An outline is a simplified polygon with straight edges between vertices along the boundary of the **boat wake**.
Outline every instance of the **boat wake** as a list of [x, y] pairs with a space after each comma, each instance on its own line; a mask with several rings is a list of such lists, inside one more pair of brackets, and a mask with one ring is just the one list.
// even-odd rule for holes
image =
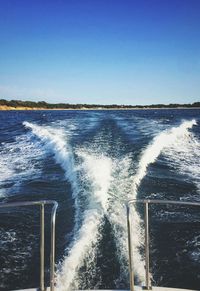
[[[70, 139], [63, 130], [59, 130], [49, 126], [40, 126], [28, 122], [24, 122], [24, 126], [32, 131], [32, 134], [38, 137], [46, 150], [50, 151], [54, 154], [55, 160], [61, 166], [65, 172], [65, 177], [71, 184], [75, 206], [75, 222], [73, 239], [66, 251], [66, 255], [60, 264], [57, 276], [57, 282], [58, 290], [65, 291], [79, 288], [80, 284], [79, 277], [79, 272], [87, 256], [90, 267], [95, 262], [96, 250], [102, 237], [104, 217], [107, 217], [114, 234], [117, 251], [117, 256], [121, 266], [120, 275], [127, 279], [128, 269], [128, 261], [126, 219], [126, 212], [122, 202], [132, 199], [136, 199], [140, 185], [148, 170], [148, 166], [156, 161], [160, 154], [167, 154], [171, 160], [179, 152], [174, 152], [175, 145], [179, 146], [180, 141], [190, 137], [189, 131], [196, 122], [194, 120], [182, 122], [180, 126], [171, 128], [157, 134], [152, 141], [142, 152], [139, 159], [137, 168], [133, 170], [133, 162], [130, 155], [118, 158], [110, 158], [105, 151], [101, 151], [101, 147], [97, 144], [90, 147], [79, 147], [72, 149], [70, 145]], [[141, 219], [136, 208], [132, 208], [131, 214], [134, 222], [134, 263], [137, 277], [139, 282], [144, 282], [144, 277], [145, 271], [143, 254], [141, 254], [141, 250], [143, 238], [143, 229]]]
[[74, 169], [75, 169], [74, 164], [73, 155], [65, 134], [62, 130], [61, 130], [46, 126], [40, 126], [27, 122], [25, 122], [23, 123], [25, 127], [31, 129], [33, 134], [36, 136], [42, 141], [44, 146], [46, 150], [51, 151], [54, 155], [56, 162], [62, 167], [65, 172], [65, 176], [70, 182], [73, 190], [73, 194], [75, 197], [78, 191], [77, 186], [76, 175]]
[[133, 195], [135, 196], [137, 192], [139, 186], [142, 180], [145, 176], [149, 165], [155, 162], [159, 155], [173, 144], [177, 143], [179, 139], [184, 138], [189, 135], [188, 129], [191, 129], [195, 124], [196, 126], [196, 122], [197, 121], [194, 120], [190, 121], [184, 121], [180, 126], [169, 129], [158, 134], [142, 153], [139, 163], [136, 175], [133, 178]]
[[109, 158], [102, 155], [98, 156], [93, 155], [82, 149], [76, 153], [82, 161], [82, 163], [79, 168], [80, 173], [84, 178], [83, 182], [89, 191], [84, 191], [82, 199], [85, 200], [85, 209], [83, 213], [83, 221], [81, 226], [75, 236], [70, 248], [70, 250], [62, 265], [60, 274], [59, 272], [57, 282], [58, 286], [58, 290], [70, 290], [73, 288], [78, 288], [79, 284], [77, 273], [82, 265], [85, 257], [88, 253], [91, 261], [94, 261], [95, 255], [95, 247], [100, 238], [100, 234], [99, 230], [108, 206], [108, 190], [111, 182], [112, 162]]
[[[179, 146], [180, 141], [186, 140], [184, 138], [189, 138], [190, 134], [188, 130], [192, 128], [196, 123], [195, 119], [191, 121], [186, 121], [182, 122], [180, 126], [171, 128], [160, 133], [156, 136], [153, 140], [143, 151], [140, 157], [136, 173], [132, 179], [132, 187], [131, 196], [129, 196], [129, 199], [136, 199], [138, 194], [138, 189], [143, 179], [146, 175], [148, 170], [148, 166], [156, 161], [161, 153], [167, 154], [173, 145], [173, 149], [175, 149], [174, 145], [176, 145], [176, 149], [171, 156], [172, 160], [178, 153]], [[144, 260], [139, 250], [143, 244], [140, 242], [144, 242], [144, 233], [142, 221], [135, 205], [131, 209], [131, 216], [133, 224], [134, 234], [133, 246], [134, 258], [135, 263], [136, 267], [140, 266], [139, 270], [139, 277], [141, 278], [142, 271], [142, 267]]]
[[15, 141], [10, 143], [1, 143], [0, 162], [0, 198], [5, 198], [9, 196], [13, 195], [17, 193], [20, 186], [25, 180], [26, 182], [27, 177], [32, 176], [33, 179], [37, 179], [40, 174], [40, 170], [38, 166], [43, 155], [44, 155], [44, 151], [40, 148], [38, 143], [33, 144], [30, 138], [26, 135], [18, 136]]

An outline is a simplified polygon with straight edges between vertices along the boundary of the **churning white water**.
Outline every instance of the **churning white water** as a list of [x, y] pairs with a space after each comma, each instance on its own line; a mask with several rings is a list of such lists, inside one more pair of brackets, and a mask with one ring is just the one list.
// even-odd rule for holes
[[59, 163], [65, 172], [66, 180], [67, 178], [70, 182], [73, 189], [73, 194], [76, 195], [78, 191], [77, 186], [76, 174], [75, 171], [73, 155], [65, 134], [63, 131], [59, 129], [46, 126], [40, 126], [27, 122], [23, 122], [24, 126], [31, 129], [33, 134], [39, 138], [44, 144], [44, 146], [47, 150], [51, 151], [54, 155], [56, 162]]
[[76, 230], [78, 227], [79, 218], [80, 214], [79, 212], [78, 197], [78, 193], [80, 192], [76, 172], [74, 161], [74, 156], [71, 148], [69, 142], [69, 131], [64, 132], [64, 130], [56, 127], [48, 126], [41, 126], [28, 122], [23, 122], [24, 126], [32, 130], [32, 134], [40, 139], [46, 151], [53, 153], [55, 160], [62, 168], [64, 170], [66, 179], [70, 182], [72, 189], [72, 195], [74, 199], [75, 207], [75, 225], [74, 229]]
[[200, 187], [200, 162], [199, 164], [200, 158], [200, 142], [198, 138], [192, 133], [188, 131], [185, 135], [178, 139], [170, 145], [164, 153], [165, 158], [169, 161], [171, 167], [175, 169], [175, 171], [179, 173], [180, 175], [184, 175], [184, 179], [189, 182], [193, 182], [196, 186], [197, 190], [197, 197], [192, 197], [199, 201]]
[[[40, 171], [37, 166], [39, 164], [44, 152], [37, 144], [33, 144], [30, 139], [28, 135], [23, 135], [16, 138], [16, 140], [10, 143], [1, 143], [0, 166], [0, 197], [5, 197], [8, 195], [12, 194], [12, 189], [16, 191], [23, 181], [26, 181], [27, 176], [31, 176], [36, 179], [40, 175]], [[8, 187], [8, 185], [12, 185], [12, 187]]]
[[62, 265], [61, 271], [58, 275], [57, 285], [59, 290], [71, 290], [72, 288], [78, 288], [79, 282], [76, 276], [79, 269], [82, 265], [85, 257], [88, 253], [90, 257], [94, 258], [95, 246], [100, 235], [99, 230], [103, 217], [107, 211], [108, 203], [108, 190], [111, 182], [112, 164], [111, 159], [102, 155], [98, 156], [89, 153], [85, 150], [83, 150], [76, 152], [83, 161], [80, 166], [82, 174], [87, 183], [90, 185], [90, 191], [87, 192], [87, 205], [84, 212], [82, 225], [76, 234], [70, 248], [70, 250]]
[[135, 196], [137, 192], [138, 186], [139, 186], [141, 181], [144, 177], [146, 174], [149, 164], [154, 163], [163, 150], [170, 146], [170, 145], [175, 143], [181, 138], [187, 135], [188, 135], [188, 129], [192, 128], [193, 125], [196, 125], [196, 120], [191, 120], [193, 121], [186, 121], [182, 122], [180, 126], [176, 127], [174, 127], [159, 134], [154, 138], [151, 144], [147, 146], [147, 147], [143, 152], [140, 159], [137, 172], [135, 176], [133, 178], [133, 195]]
[[[136, 173], [132, 179], [132, 185], [131, 198], [129, 195], [129, 199], [136, 199], [137, 197], [138, 188], [142, 180], [145, 176], [147, 172], [148, 168], [150, 164], [154, 163], [161, 153], [166, 151], [172, 144], [176, 144], [179, 140], [188, 137], [189, 134], [188, 129], [192, 128], [196, 123], [195, 119], [191, 121], [186, 121], [182, 122], [180, 126], [169, 129], [162, 132], [158, 134], [142, 153], [138, 164], [138, 168]], [[140, 217], [135, 207], [131, 207], [131, 215], [134, 226], [134, 238], [133, 242], [134, 262], [136, 273], [141, 281], [144, 282], [144, 261], [139, 251], [139, 249], [144, 242], [144, 238], [142, 224]]]
[[[149, 165], [155, 162], [161, 153], [168, 152], [169, 157], [171, 148], [171, 158], [176, 154], [174, 145], [172, 150], [172, 145], [177, 144], [181, 140], [188, 138], [190, 128], [196, 124], [195, 120], [182, 122], [180, 126], [166, 130], [158, 134], [152, 141], [142, 152], [138, 164], [136, 174], [132, 175], [131, 168], [132, 160], [128, 155], [122, 158], [111, 158], [99, 149], [94, 153], [91, 149], [82, 147], [75, 149], [75, 153], [77, 160], [75, 163], [73, 151], [69, 144], [69, 139], [66, 135], [63, 130], [59, 130], [49, 126], [40, 126], [24, 121], [24, 125], [32, 130], [32, 133], [40, 139], [46, 149], [53, 153], [56, 161], [64, 169], [67, 180], [71, 183], [75, 202], [75, 217], [74, 236], [69, 248], [68, 254], [64, 257], [60, 270], [57, 275], [57, 282], [58, 290], [63, 291], [68, 291], [79, 287], [79, 282], [78, 273], [87, 255], [94, 261], [96, 248], [101, 237], [101, 226], [104, 216], [107, 216], [113, 230], [115, 237], [117, 249], [117, 255], [122, 266], [121, 273], [124, 277], [127, 270], [127, 259], [128, 255], [127, 246], [126, 212], [122, 202], [127, 200], [137, 198], [138, 187], [145, 176]], [[135, 271], [139, 280], [144, 283], [144, 276], [145, 270], [143, 257], [140, 252], [140, 248], [143, 240], [143, 231], [140, 216], [134, 207], [131, 212], [134, 223], [134, 239], [133, 243]], [[83, 208], [83, 212], [79, 210]]]

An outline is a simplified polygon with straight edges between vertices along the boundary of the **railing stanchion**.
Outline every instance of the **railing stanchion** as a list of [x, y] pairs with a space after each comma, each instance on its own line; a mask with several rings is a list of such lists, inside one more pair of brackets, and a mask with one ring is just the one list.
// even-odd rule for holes
[[126, 206], [127, 212], [127, 221], [128, 237], [128, 242], [129, 258], [129, 268], [130, 284], [130, 291], [134, 291], [134, 270], [132, 256], [132, 250], [131, 235], [131, 231], [130, 227], [131, 229], [130, 222], [130, 210], [129, 205]]
[[146, 200], [144, 206], [145, 207], [144, 212], [145, 210], [145, 263], [146, 281], [146, 289], [149, 290], [151, 289], [150, 277], [150, 273], [149, 252], [149, 204]]
[[41, 291], [44, 291], [44, 260], [44, 205], [43, 202], [40, 206], [40, 287]]
[[51, 216], [51, 245], [50, 262], [50, 290], [53, 291], [54, 291], [55, 281], [55, 224], [56, 214], [56, 210], [58, 206], [57, 202], [56, 201], [52, 209]]
[[49, 205], [53, 204], [53, 207], [51, 213], [51, 242], [50, 263], [50, 291], [54, 291], [55, 281], [55, 273], [54, 275], [55, 269], [55, 225], [56, 213], [58, 205], [57, 201], [51, 200], [40, 200], [38, 201], [26, 201], [18, 202], [4, 203], [0, 203], [0, 209], [5, 208], [14, 207], [35, 206], [40, 206], [40, 291], [44, 291], [46, 290], [45, 285], [44, 278], [45, 280], [44, 267], [44, 242], [45, 238], [44, 231], [44, 211], [45, 205]]
[[137, 203], [144, 204], [144, 210], [145, 218], [144, 216], [145, 234], [145, 282], [146, 286], [142, 289], [151, 290], [152, 290], [150, 274], [150, 259], [149, 261], [150, 254], [149, 249], [150, 245], [149, 234], [149, 204], [166, 205], [174, 205], [185, 206], [200, 207], [200, 203], [198, 202], [174, 201], [176, 200], [163, 200], [157, 199], [153, 200], [149, 199], [132, 199], [128, 201], [127, 206], [127, 218], [128, 238], [128, 242], [129, 260], [130, 282], [130, 290], [133, 291], [134, 289], [134, 282], [133, 261], [132, 252], [131, 237], [130, 220], [130, 208], [129, 206]]

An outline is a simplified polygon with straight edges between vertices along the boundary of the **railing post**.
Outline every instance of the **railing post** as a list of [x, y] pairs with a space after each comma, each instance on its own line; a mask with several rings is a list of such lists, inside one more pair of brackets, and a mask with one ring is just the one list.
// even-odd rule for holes
[[51, 218], [51, 245], [50, 262], [50, 290], [53, 291], [54, 291], [55, 281], [55, 273], [54, 275], [55, 269], [55, 224], [56, 214], [56, 210], [58, 206], [57, 202], [55, 202], [53, 208], [52, 207]]
[[144, 206], [145, 206], [144, 210], [145, 214], [145, 263], [146, 281], [146, 288], [144, 289], [151, 290], [150, 276], [149, 257], [149, 204], [146, 200]]
[[51, 213], [51, 242], [50, 263], [50, 291], [54, 291], [55, 279], [54, 268], [55, 270], [55, 225], [56, 213], [58, 205], [57, 201], [51, 200], [41, 200], [37, 201], [30, 201], [5, 203], [0, 203], [0, 209], [3, 208], [15, 207], [32, 206], [36, 205], [40, 206], [40, 286], [39, 290], [41, 291], [45, 291], [46, 290], [45, 285], [44, 278], [45, 280], [44, 267], [44, 242], [45, 238], [44, 231], [44, 209], [46, 204], [53, 204], [53, 207]]
[[130, 291], [134, 291], [134, 272], [132, 256], [132, 248], [131, 237], [130, 220], [130, 209], [128, 204], [126, 205], [127, 213], [127, 221], [128, 237], [128, 243], [129, 259], [129, 268], [130, 284]]
[[45, 290], [44, 283], [44, 204], [43, 202], [40, 206], [40, 290], [43, 291]]

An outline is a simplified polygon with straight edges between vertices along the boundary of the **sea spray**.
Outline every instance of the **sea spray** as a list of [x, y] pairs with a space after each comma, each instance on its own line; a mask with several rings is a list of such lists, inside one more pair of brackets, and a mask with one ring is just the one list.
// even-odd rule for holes
[[[175, 127], [159, 134], [154, 138], [152, 142], [143, 152], [141, 156], [136, 174], [133, 179], [127, 174], [130, 173], [130, 166], [128, 160], [120, 161], [115, 160], [115, 164], [119, 162], [118, 169], [118, 177], [112, 174], [116, 169], [116, 165], [113, 165], [113, 161], [100, 153], [94, 154], [87, 149], [78, 150], [76, 154], [80, 160], [79, 169], [83, 181], [78, 183], [83, 186], [86, 182], [87, 186], [81, 191], [87, 201], [87, 207], [84, 209], [81, 228], [75, 232], [74, 239], [70, 246], [70, 249], [62, 264], [62, 269], [58, 276], [58, 290], [71, 290], [72, 287], [77, 288], [79, 284], [78, 274], [79, 270], [88, 254], [93, 258], [95, 255], [95, 247], [101, 237], [100, 229], [103, 218], [106, 214], [113, 228], [118, 246], [118, 255], [120, 262], [126, 261], [123, 266], [127, 268], [126, 264], [127, 242], [124, 238], [126, 235], [126, 224], [122, 217], [125, 217], [125, 211], [121, 205], [121, 200], [126, 199], [136, 198], [137, 190], [142, 180], [146, 174], [149, 164], [155, 162], [157, 158], [163, 150], [170, 146], [170, 144], [178, 138], [188, 134], [188, 129], [192, 127], [195, 121], [188, 121], [182, 123], [179, 127]], [[139, 281], [144, 282], [144, 262], [143, 257], [140, 252], [143, 238], [143, 231], [140, 216], [134, 207], [132, 212], [134, 223], [134, 238], [133, 242], [134, 260], [135, 271]], [[63, 133], [54, 130], [54, 134], [49, 127], [41, 127], [54, 136], [43, 138], [38, 132], [34, 133], [41, 139], [48, 148], [48, 143], [53, 153], [56, 148], [57, 143], [51, 140], [57, 133], [63, 141]], [[113, 201], [113, 205], [107, 198], [111, 198], [112, 194], [119, 197], [121, 199]], [[80, 208], [80, 200], [78, 200], [76, 208]], [[112, 191], [111, 189], [116, 182], [116, 186]], [[68, 147], [64, 140], [64, 148]], [[62, 165], [61, 160], [56, 160]], [[127, 183], [131, 184], [126, 188]], [[127, 193], [132, 192], [132, 195]]]
[[54, 154], [54, 157], [56, 161], [62, 168], [64, 170], [66, 179], [70, 182], [72, 189], [72, 197], [74, 198], [75, 218], [74, 216], [75, 223], [74, 232], [78, 227], [80, 218], [80, 210], [78, 206], [78, 200], [79, 188], [77, 179], [73, 153], [65, 133], [60, 129], [56, 128], [52, 126], [41, 126], [27, 122], [23, 122], [23, 125], [27, 128], [32, 130], [32, 134], [39, 138], [42, 142], [46, 150]]
[[89, 210], [85, 212], [83, 223], [79, 231], [75, 235], [73, 242], [70, 246], [70, 250], [68, 254], [64, 259], [62, 263], [61, 269], [57, 275], [57, 286], [58, 290], [63, 291], [73, 290], [71, 288], [78, 288], [79, 284], [78, 277], [77, 279], [79, 269], [82, 265], [84, 259], [88, 253], [93, 251], [92, 247], [95, 242], [97, 242], [99, 233], [98, 232], [99, 226], [101, 222], [102, 214], [95, 210]]
[[46, 126], [41, 126], [27, 122], [23, 122], [24, 126], [27, 128], [31, 129], [33, 134], [39, 138], [44, 144], [45, 148], [52, 152], [54, 155], [56, 162], [61, 165], [61, 166], [65, 172], [65, 176], [70, 182], [73, 189], [73, 193], [74, 197], [76, 195], [78, 191], [77, 187], [77, 183], [75, 171], [73, 155], [68, 143], [67, 142], [66, 137], [63, 131], [61, 130]]
[[[37, 166], [40, 162], [40, 160], [43, 156], [44, 152], [38, 145], [38, 143], [32, 143], [30, 138], [26, 135], [22, 135], [15, 138], [14, 142], [4, 143], [1, 144], [0, 165], [0, 197], [4, 197], [8, 195], [12, 194], [16, 194], [18, 188], [28, 177], [37, 178], [41, 173]], [[5, 186], [6, 184], [12, 187]], [[12, 192], [14, 188], [14, 193]]]
[[[170, 167], [179, 172], [179, 175], [183, 175], [185, 180], [187, 180], [187, 178], [190, 183], [193, 182], [196, 186], [197, 190], [197, 194], [195, 198], [193, 194], [193, 200], [196, 199], [199, 201], [200, 187], [200, 166], [199, 162], [200, 158], [200, 142], [198, 138], [191, 132], [187, 135], [183, 136], [183, 137], [178, 139], [169, 146], [163, 154], [164, 154], [164, 158], [168, 160], [170, 164]], [[187, 198], [189, 198], [191, 193], [187, 193]]]
[[[114, 231], [118, 253], [118, 257], [122, 266], [122, 276], [125, 278], [123, 271], [127, 272], [127, 255], [128, 253], [126, 236], [127, 238], [126, 217], [125, 208], [122, 206], [124, 200], [136, 198], [136, 190], [144, 176], [146, 175], [147, 169], [149, 164], [155, 162], [157, 158], [163, 150], [168, 149], [172, 143], [182, 139], [190, 138], [190, 134], [188, 130], [197, 123], [194, 121], [185, 121], [178, 127], [174, 127], [159, 134], [154, 138], [152, 142], [144, 151], [141, 156], [136, 174], [131, 179], [131, 170], [130, 166], [131, 162], [127, 156], [123, 159], [115, 161], [115, 171], [113, 180], [114, 186], [111, 186], [109, 213], [108, 217]], [[135, 273], [138, 281], [143, 284], [145, 280], [145, 265], [143, 256], [140, 251], [143, 245], [144, 240], [143, 229], [141, 219], [135, 207], [131, 207], [131, 211], [132, 223], [134, 238], [132, 242]], [[114, 197], [112, 200], [112, 193]]]
[[[78, 226], [77, 222], [75, 224], [74, 239], [70, 246], [70, 250], [67, 257], [64, 260], [62, 266], [62, 271], [58, 275], [58, 290], [71, 290], [71, 286], [78, 286], [78, 282], [75, 281], [79, 269], [87, 253], [93, 251], [91, 247], [93, 244], [97, 243], [98, 237], [100, 236], [99, 231], [100, 224], [107, 207], [107, 193], [110, 182], [112, 164], [110, 159], [100, 154], [99, 156], [95, 156], [85, 150], [80, 150], [76, 153], [83, 162], [78, 168], [82, 168], [83, 179], [88, 181], [91, 188], [90, 195], [87, 191], [88, 206], [84, 211], [81, 228], [77, 232]], [[65, 172], [65, 176], [71, 183], [75, 200], [76, 220], [79, 220], [80, 212], [76, 209], [80, 209], [81, 205], [79, 205], [80, 201], [77, 196], [80, 191], [77, 186], [78, 184], [72, 152], [67, 141], [66, 136], [63, 131], [53, 127], [47, 126], [41, 126], [27, 122], [23, 122], [25, 127], [31, 129], [33, 134], [41, 140], [45, 148], [53, 153], [57, 163], [59, 163]]]
[[[180, 138], [189, 135], [188, 129], [192, 128], [196, 123], [195, 119], [191, 121], [183, 121], [180, 126], [172, 128], [158, 134], [142, 153], [139, 163], [137, 171], [133, 178], [132, 191], [132, 195], [131, 199], [137, 199], [137, 191], [143, 178], [144, 178], [147, 172], [148, 166], [152, 163], [154, 163], [163, 150], [170, 146], [173, 143]], [[139, 250], [143, 244], [144, 238], [142, 223], [141, 219], [136, 209], [136, 206], [131, 207], [131, 215], [132, 221], [134, 225], [134, 238], [132, 248], [133, 246], [133, 254], [134, 262], [136, 270], [136, 274], [138, 275], [139, 279], [143, 279], [144, 275], [142, 271], [142, 265], [143, 259], [141, 254]], [[139, 266], [139, 270], [137, 269]]]
[[133, 178], [133, 198], [137, 198], [136, 197], [137, 190], [142, 180], [146, 174], [148, 166], [152, 163], [156, 161], [156, 160], [163, 150], [164, 149], [169, 146], [173, 143], [179, 138], [183, 136], [188, 134], [188, 129], [192, 128], [194, 124], [195, 126], [197, 121], [193, 120], [191, 121], [186, 121], [182, 122], [180, 126], [176, 127], [174, 127], [159, 134], [154, 138], [152, 142], [143, 152], [140, 159], [138, 169], [136, 174]]
[[[126, 156], [120, 159], [117, 159], [114, 161], [113, 182], [110, 188], [109, 194], [109, 198], [108, 219], [109, 220], [113, 230], [115, 238], [117, 251], [117, 255], [120, 265], [120, 277], [118, 278], [119, 284], [124, 281], [128, 282], [129, 278], [128, 261], [128, 253], [127, 230], [127, 226], [126, 209], [125, 204], [130, 195], [132, 183], [131, 176], [132, 178], [131, 159], [127, 154]], [[144, 263], [142, 258], [140, 254], [136, 248], [134, 248], [134, 259], [135, 273], [137, 277], [137, 282], [143, 283], [145, 279], [144, 272]], [[137, 245], [140, 244], [140, 241], [135, 242], [140, 237], [135, 235], [133, 243]], [[118, 285], [117, 281], [115, 285]]]
[[80, 165], [80, 171], [82, 168], [82, 177], [87, 183], [87, 189], [91, 189], [87, 193], [87, 206], [84, 212], [82, 225], [78, 232], [76, 233], [68, 254], [62, 264], [61, 270], [58, 274], [57, 281], [58, 290], [68, 291], [79, 286], [78, 273], [79, 270], [82, 265], [85, 258], [89, 253], [90, 257], [95, 257], [95, 246], [97, 243], [100, 236], [99, 230], [104, 216], [107, 210], [108, 190], [111, 182], [112, 164], [111, 159], [102, 155], [97, 156], [90, 153], [86, 150], [82, 149], [82, 150], [77, 151], [77, 155], [82, 159], [82, 163]]

